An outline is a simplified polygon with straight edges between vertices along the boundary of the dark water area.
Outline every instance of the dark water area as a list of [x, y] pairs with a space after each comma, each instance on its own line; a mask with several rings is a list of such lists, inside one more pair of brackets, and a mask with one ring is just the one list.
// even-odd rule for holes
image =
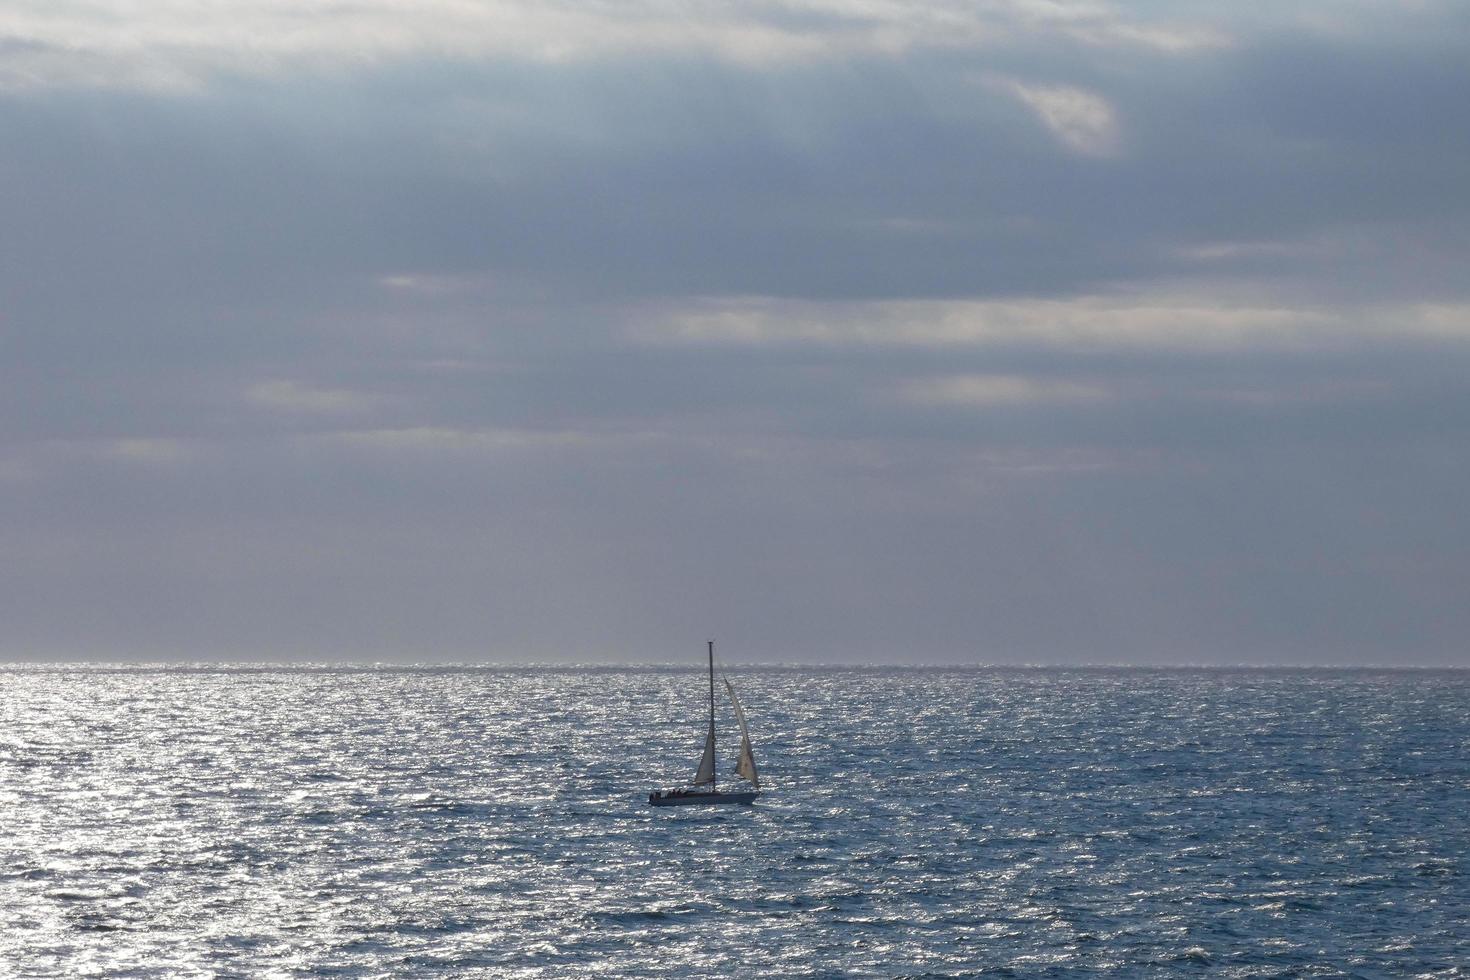
[[[557, 977], [691, 977], [1470, 976], [1470, 673], [1447, 671], [748, 668], [730, 671], [750, 719], [765, 795], [752, 808], [649, 808], [647, 791], [687, 780], [700, 756], [706, 677], [691, 669], [0, 668], [0, 976]], [[721, 770], [733, 765], [733, 721], [722, 715]]]

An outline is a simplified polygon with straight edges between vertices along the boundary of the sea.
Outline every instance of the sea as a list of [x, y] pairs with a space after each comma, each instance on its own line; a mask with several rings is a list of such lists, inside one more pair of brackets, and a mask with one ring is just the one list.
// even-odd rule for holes
[[[0, 977], [1470, 977], [1470, 672], [1418, 670], [739, 667], [728, 671], [748, 715], [763, 794], [753, 806], [650, 808], [647, 793], [690, 779], [708, 724], [708, 679], [700, 662], [685, 668], [216, 666], [0, 668]], [[739, 732], [723, 703], [718, 717], [722, 779], [730, 779]]]

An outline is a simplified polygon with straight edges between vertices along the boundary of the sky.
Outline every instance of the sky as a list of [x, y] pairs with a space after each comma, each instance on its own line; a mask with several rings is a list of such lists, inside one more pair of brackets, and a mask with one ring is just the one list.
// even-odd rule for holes
[[5, 0], [0, 18], [0, 661], [698, 662], [710, 636], [727, 662], [1470, 665], [1470, 6], [1458, 0], [1303, 1], [877, 0], [522, 2], [518, 0]]

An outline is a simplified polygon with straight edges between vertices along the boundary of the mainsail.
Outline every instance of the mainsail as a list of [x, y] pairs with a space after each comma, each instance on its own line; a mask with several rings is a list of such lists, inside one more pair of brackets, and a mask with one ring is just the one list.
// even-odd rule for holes
[[694, 785], [699, 785], [715, 782], [715, 732], [713, 719], [711, 719], [703, 754], [701, 761], [693, 781]]
[[[728, 678], [723, 678], [741, 730], [741, 745], [736, 770], [737, 774], [750, 781], [753, 788], [759, 789], [758, 775], [755, 763], [745, 715], [731, 683]], [[707, 745], [707, 758], [712, 764], [713, 743], [713, 733]], [[700, 772], [704, 772], [704, 765], [702, 761]]]

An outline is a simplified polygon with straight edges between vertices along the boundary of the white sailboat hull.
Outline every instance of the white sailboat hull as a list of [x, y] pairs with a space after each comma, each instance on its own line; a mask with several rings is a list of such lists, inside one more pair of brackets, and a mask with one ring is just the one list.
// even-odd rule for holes
[[684, 791], [656, 792], [649, 794], [649, 805], [657, 806], [739, 804], [751, 804], [761, 794], [754, 790], [731, 792]]

